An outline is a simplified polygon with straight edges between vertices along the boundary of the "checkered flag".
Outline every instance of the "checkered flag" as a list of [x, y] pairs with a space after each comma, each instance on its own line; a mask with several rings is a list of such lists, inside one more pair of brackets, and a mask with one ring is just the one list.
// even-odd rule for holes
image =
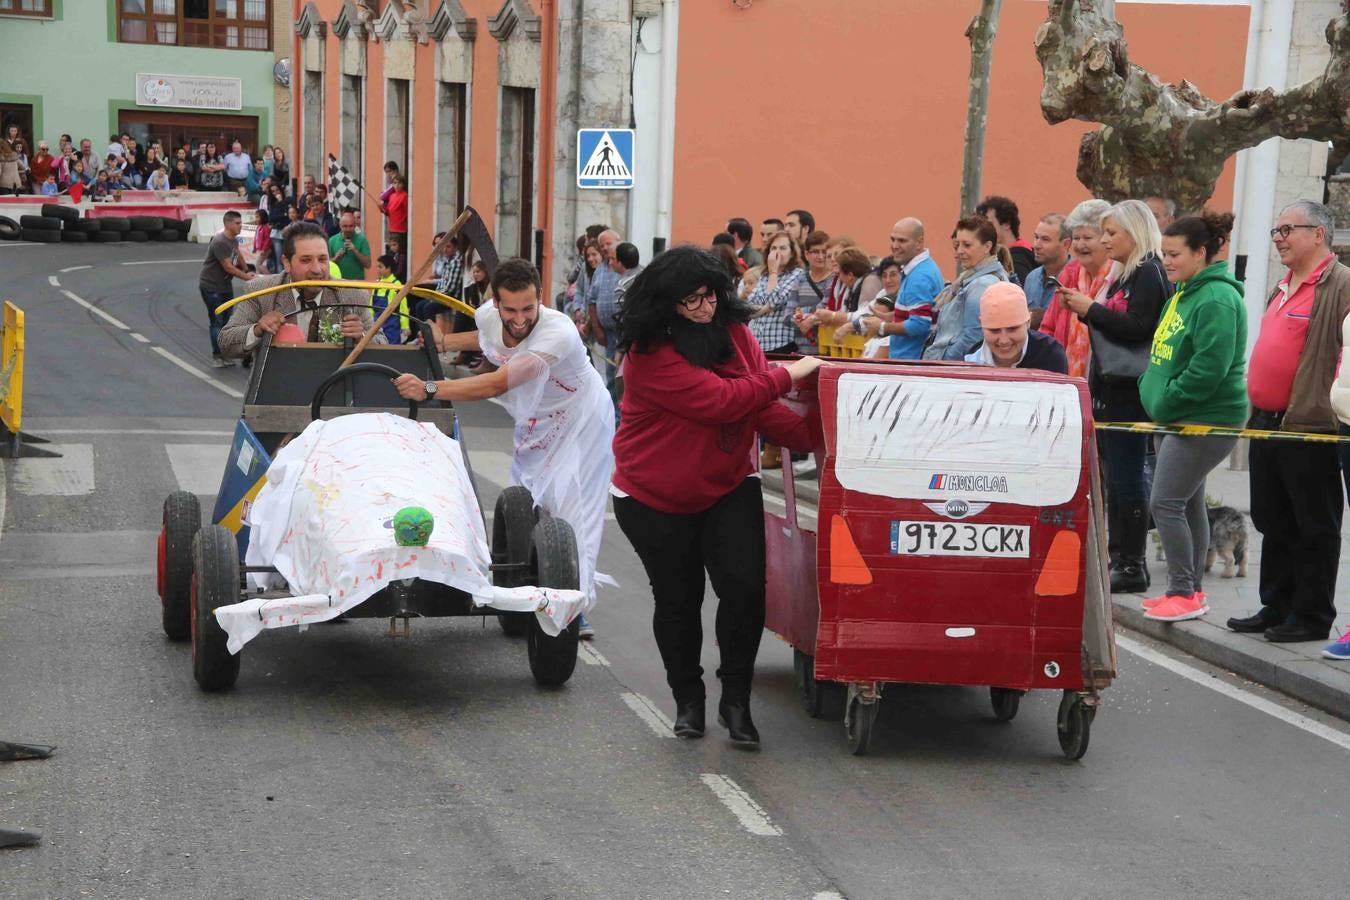
[[360, 194], [360, 185], [330, 152], [328, 156], [329, 164], [329, 201], [336, 210], [355, 209], [358, 205], [356, 201]]

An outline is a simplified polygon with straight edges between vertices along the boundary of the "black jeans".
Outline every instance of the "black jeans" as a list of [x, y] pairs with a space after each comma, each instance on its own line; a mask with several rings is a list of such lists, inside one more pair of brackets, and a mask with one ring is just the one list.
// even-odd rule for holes
[[[1338, 445], [1339, 451], [1339, 459], [1346, 492], [1347, 504], [1350, 504], [1350, 442], [1343, 442]], [[1350, 437], [1350, 425], [1340, 424], [1339, 435], [1344, 438]]]
[[617, 522], [640, 558], [649, 577], [654, 597], [653, 631], [667, 674], [667, 680], [677, 703], [701, 699], [706, 696], [700, 659], [703, 639], [701, 611], [705, 587], [705, 569], [718, 599], [715, 629], [721, 655], [718, 677], [722, 680], [724, 698], [747, 698], [764, 625], [766, 588], [763, 501], [759, 478], [749, 478], [706, 510], [686, 516], [658, 511], [630, 497], [613, 500]]
[[[1329, 629], [1335, 618], [1334, 598], [1341, 546], [1340, 536], [1344, 505], [1336, 445], [1269, 440], [1253, 440], [1249, 455], [1252, 524], [1262, 535], [1259, 595], [1270, 619]], [[1279, 417], [1257, 411], [1251, 419], [1252, 428], [1279, 429]]]

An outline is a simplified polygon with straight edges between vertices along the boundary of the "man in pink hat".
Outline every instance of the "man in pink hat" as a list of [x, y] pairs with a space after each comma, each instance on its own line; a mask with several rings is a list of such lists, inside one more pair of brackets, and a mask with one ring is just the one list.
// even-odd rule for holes
[[1067, 358], [1064, 348], [1050, 335], [1030, 330], [1031, 314], [1022, 288], [1010, 282], [998, 282], [987, 288], [980, 301], [980, 320], [984, 341], [975, 351], [963, 357], [966, 363], [1009, 368], [1038, 369], [1067, 375]]

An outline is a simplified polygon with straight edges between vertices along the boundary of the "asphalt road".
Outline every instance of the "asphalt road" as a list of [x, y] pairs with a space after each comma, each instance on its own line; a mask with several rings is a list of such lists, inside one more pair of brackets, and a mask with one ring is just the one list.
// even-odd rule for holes
[[[187, 647], [163, 639], [154, 582], [154, 543], [163, 495], [181, 485], [211, 495], [247, 373], [211, 369], [193, 245], [0, 247], [0, 293], [27, 311], [26, 430], [52, 438], [63, 459], [5, 461], [0, 521], [0, 737], [60, 745], [53, 759], [0, 765], [0, 823], [42, 830], [41, 847], [0, 852], [0, 897], [700, 897], [817, 898], [1115, 896], [1333, 896], [1348, 836], [1344, 799], [1350, 737], [1343, 725], [1164, 651], [1120, 652], [1121, 678], [1105, 695], [1086, 758], [1066, 763], [1054, 737], [1055, 695], [1029, 694], [1014, 723], [996, 724], [981, 690], [887, 686], [871, 756], [850, 757], [839, 721], [811, 720], [799, 709], [789, 647], [766, 634], [754, 698], [763, 751], [737, 752], [715, 726], [703, 742], [680, 742], [664, 734], [659, 717], [673, 714], [650, 631], [646, 575], [611, 521], [600, 563], [623, 587], [603, 594], [594, 618], [599, 634], [564, 690], [538, 690], [529, 677], [524, 645], [478, 619], [414, 621], [410, 639], [390, 639], [375, 621], [267, 632], [246, 648], [237, 689], [207, 697], [192, 684]], [[461, 413], [489, 509], [504, 479], [510, 423], [495, 404], [464, 404]]]

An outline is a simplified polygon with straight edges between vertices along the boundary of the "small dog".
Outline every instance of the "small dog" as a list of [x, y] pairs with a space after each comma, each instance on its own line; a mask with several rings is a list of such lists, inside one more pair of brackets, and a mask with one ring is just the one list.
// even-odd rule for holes
[[1210, 571], [1216, 559], [1221, 557], [1224, 562], [1223, 578], [1233, 578], [1233, 567], [1236, 562], [1238, 577], [1246, 577], [1247, 535], [1246, 519], [1238, 510], [1227, 506], [1207, 507], [1210, 530], [1210, 538], [1205, 568], [1206, 574]]
[[[1238, 577], [1247, 577], [1247, 532], [1245, 516], [1236, 509], [1226, 506], [1208, 506], [1207, 511], [1210, 528], [1210, 539], [1204, 572], [1210, 572], [1216, 559], [1222, 557], [1224, 564], [1223, 578], [1233, 578], [1233, 567], [1236, 563]], [[1151, 536], [1156, 548], [1155, 554], [1157, 561], [1163, 561], [1165, 557], [1160, 539], [1155, 530]]]

